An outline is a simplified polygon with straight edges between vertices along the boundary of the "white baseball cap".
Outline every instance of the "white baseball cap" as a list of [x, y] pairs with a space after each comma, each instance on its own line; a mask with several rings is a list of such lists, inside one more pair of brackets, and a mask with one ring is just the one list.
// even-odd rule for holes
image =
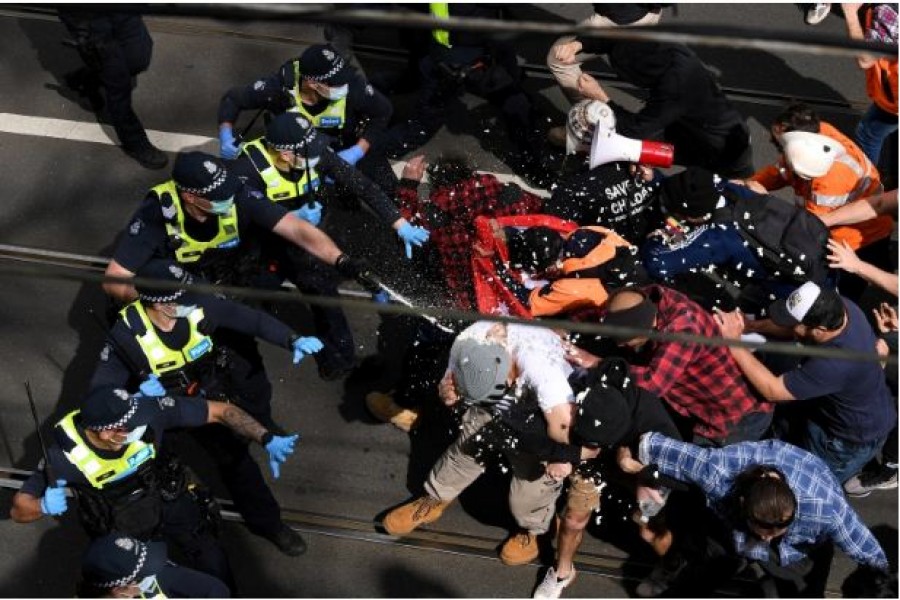
[[794, 172], [804, 178], [811, 179], [824, 176], [831, 168], [841, 147], [837, 141], [827, 136], [815, 133], [800, 131], [792, 131], [782, 134], [783, 151], [787, 163]]
[[770, 319], [777, 325], [784, 327], [793, 327], [799, 324], [814, 326], [819, 324], [803, 323], [814, 306], [824, 304], [840, 306], [843, 311], [843, 305], [838, 294], [834, 290], [822, 288], [814, 282], [806, 282], [794, 291], [786, 298], [774, 301], [769, 307], [768, 312]]

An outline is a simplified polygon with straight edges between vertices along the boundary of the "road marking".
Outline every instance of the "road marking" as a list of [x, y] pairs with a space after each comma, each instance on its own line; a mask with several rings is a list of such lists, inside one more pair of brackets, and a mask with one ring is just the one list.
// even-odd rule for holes
[[[111, 126], [88, 122], [5, 113], [0, 113], [0, 131], [7, 133], [45, 137], [110, 145], [117, 145], [115, 132]], [[152, 143], [164, 151], [177, 152], [187, 148], [194, 148], [216, 142], [213, 138], [202, 136], [147, 130], [148, 136]]]
[[[5, 113], [0, 113], [0, 132], [22, 135], [52, 138], [109, 145], [117, 145], [115, 132], [111, 126], [88, 122]], [[179, 152], [187, 149], [194, 150], [202, 150], [216, 154], [218, 149], [216, 139], [211, 137], [151, 130], [147, 130], [148, 137], [155, 146], [166, 152]], [[524, 189], [542, 197], [549, 197], [548, 192], [529, 186], [519, 177], [511, 174], [493, 173], [502, 183], [515, 183]], [[406, 163], [402, 161], [390, 161], [395, 174], [399, 177]]]

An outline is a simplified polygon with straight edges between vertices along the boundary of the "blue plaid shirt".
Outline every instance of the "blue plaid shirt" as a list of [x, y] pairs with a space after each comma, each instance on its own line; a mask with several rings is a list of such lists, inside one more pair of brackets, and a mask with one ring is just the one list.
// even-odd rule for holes
[[[779, 440], [740, 443], [721, 448], [708, 449], [677, 441], [657, 433], [650, 433], [642, 437], [638, 458], [643, 464], [656, 464], [661, 473], [698, 486], [706, 493], [709, 506], [721, 517], [725, 518], [723, 501], [730, 491], [737, 475], [753, 465], [771, 465], [784, 474], [798, 501], [795, 518], [778, 546], [781, 566], [795, 563], [806, 556], [803, 548], [832, 540], [855, 561], [884, 571], [888, 570], [888, 561], [879, 543], [844, 498], [843, 490], [823, 461], [812, 454]], [[733, 541], [736, 552], [744, 557], [761, 562], [769, 562], [769, 545], [742, 531], [733, 530]]]

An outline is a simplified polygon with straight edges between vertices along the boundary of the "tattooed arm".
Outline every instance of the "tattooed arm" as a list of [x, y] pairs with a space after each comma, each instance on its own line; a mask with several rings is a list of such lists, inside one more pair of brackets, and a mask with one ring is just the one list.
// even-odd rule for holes
[[237, 406], [226, 402], [208, 401], [208, 423], [219, 423], [229, 428], [237, 434], [251, 440], [264, 445], [272, 438], [268, 430], [245, 411]]

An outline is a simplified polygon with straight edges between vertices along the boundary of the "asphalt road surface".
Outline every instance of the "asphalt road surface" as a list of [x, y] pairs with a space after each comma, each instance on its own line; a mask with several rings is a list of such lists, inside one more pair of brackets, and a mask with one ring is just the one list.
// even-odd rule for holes
[[[502, 475], [489, 473], [425, 533], [401, 542], [379, 532], [375, 524], [384, 511], [410, 498], [451, 432], [438, 413], [411, 437], [372, 420], [361, 400], [370, 389], [390, 389], [403, 331], [378, 331], [379, 317], [371, 311], [350, 313], [360, 356], [383, 355], [373, 378], [327, 383], [320, 381], [310, 359], [295, 369], [284, 350], [263, 348], [275, 392], [275, 414], [286, 429], [301, 432], [301, 444], [273, 487], [288, 515], [310, 541], [307, 555], [290, 560], [237, 524], [226, 525], [225, 540], [243, 596], [370, 597], [514, 597], [529, 596], [553, 553], [546, 547], [541, 564], [504, 568], [494, 553], [511, 525]], [[4, 187], [0, 209], [0, 243], [93, 256], [108, 256], [115, 239], [146, 190], [167, 175], [143, 169], [123, 154], [97, 124], [97, 118], [60, 85], [62, 76], [80, 66], [75, 51], [63, 45], [64, 29], [52, 16], [0, 9], [0, 170]], [[84, 393], [101, 346], [102, 333], [88, 312], [106, 307], [97, 284], [0, 275], [0, 466], [31, 470], [40, 454], [22, 383], [29, 380], [46, 427], [76, 404]], [[172, 16], [147, 18], [156, 45], [150, 71], [141, 76], [135, 95], [135, 107], [156, 141], [171, 154], [184, 147], [216, 150], [216, 105], [225, 89], [271, 72], [304, 47], [322, 40], [321, 28], [303, 20], [241, 21]], [[775, 159], [765, 128], [788, 96], [814, 99], [823, 117], [849, 133], [866, 105], [863, 78], [851, 58], [705, 47], [697, 49], [733, 96], [752, 128], [756, 165]], [[0, 597], [71, 596], [85, 538], [72, 514], [24, 526], [0, 520]], [[600, 523], [592, 526], [582, 548], [580, 574], [567, 596], [612, 597], [630, 595], [649, 558], [621, 512], [622, 498], [611, 498]], [[790, 4], [685, 4], [665, 11], [665, 22], [733, 25], [795, 33], [810, 33], [798, 8]], [[392, 234], [368, 215], [345, 213], [332, 220], [328, 231], [351, 249], [379, 249], [376, 266], [385, 279], [403, 287], [414, 274], [403, 264]], [[479, 100], [463, 99], [474, 118], [457, 122], [467, 111], [453, 112], [452, 131], [442, 130], [423, 150], [428, 157], [450, 148], [465, 151], [481, 169], [509, 175], [511, 169], [483, 149], [482, 139], [497, 134]], [[897, 493], [891, 490], [852, 502], [882, 541], [896, 568], [897, 548]], [[556, 21], [587, 16], [589, 4], [518, 5], [514, 10], [525, 19]], [[529, 88], [540, 94], [551, 118], [561, 122], [565, 103], [552, 81], [537, 74], [530, 78]], [[398, 31], [378, 27], [362, 31], [358, 43], [395, 49]], [[540, 65], [552, 39], [529, 37], [519, 43], [524, 61]], [[382, 53], [360, 52], [358, 57], [368, 74], [402, 65]], [[839, 553], [828, 587], [834, 593], [854, 565]], [[843, 21], [832, 15], [814, 31], [843, 37]], [[613, 98], [636, 106], [630, 91], [612, 83]], [[408, 106], [412, 96], [397, 97], [398, 110]], [[4, 517], [11, 492], [1, 492]], [[285, 319], [304, 321], [285, 307]]]

